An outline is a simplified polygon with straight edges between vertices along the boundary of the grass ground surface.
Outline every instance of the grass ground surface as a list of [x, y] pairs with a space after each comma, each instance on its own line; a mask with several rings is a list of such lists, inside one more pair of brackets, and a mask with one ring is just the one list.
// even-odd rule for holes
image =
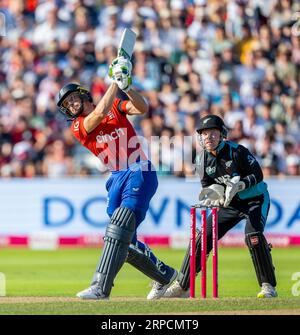
[[[184, 299], [162, 299], [158, 301], [147, 301], [146, 296], [151, 288], [149, 279], [126, 263], [118, 275], [109, 301], [81, 301], [74, 297], [77, 292], [88, 287], [100, 253], [98, 249], [62, 249], [55, 251], [36, 251], [24, 249], [0, 249], [0, 272], [4, 273], [6, 278], [6, 289], [7, 297], [0, 297], [0, 314], [213, 314], [217, 313], [226, 314], [300, 314], [300, 296], [292, 296], [292, 286], [296, 284], [292, 277], [293, 273], [300, 272], [300, 252], [298, 248], [274, 249], [272, 253], [276, 269], [278, 284], [277, 289], [280, 296], [276, 299], [263, 300], [255, 298], [259, 289], [253, 267], [248, 250], [244, 248], [219, 248], [219, 299], [196, 300]], [[155, 253], [164, 261], [178, 269], [184, 256], [185, 250], [159, 249], [154, 249]], [[211, 296], [211, 261], [208, 261], [208, 296]], [[196, 292], [199, 298], [200, 288], [198, 279]]]

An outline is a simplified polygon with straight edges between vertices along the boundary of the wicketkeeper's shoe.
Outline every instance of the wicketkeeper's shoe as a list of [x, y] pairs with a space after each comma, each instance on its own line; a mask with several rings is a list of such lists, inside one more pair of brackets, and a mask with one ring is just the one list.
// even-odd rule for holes
[[271, 285], [268, 283], [262, 283], [261, 291], [257, 294], [257, 297], [260, 298], [273, 298], [277, 297], [277, 293], [275, 288]]
[[190, 296], [190, 290], [184, 290], [180, 285], [178, 281], [175, 281], [166, 291], [163, 297], [166, 298], [189, 298]]
[[176, 278], [178, 274], [178, 273], [174, 268], [173, 271], [174, 271], [168, 284], [164, 285], [154, 281], [153, 284], [152, 288], [147, 297], [148, 300], [153, 300], [160, 299], [165, 293], [168, 288], [173, 282]]
[[109, 297], [105, 296], [101, 291], [97, 285], [93, 285], [88, 288], [76, 294], [78, 295], [75, 295], [79, 298], [83, 299], [96, 300], [102, 300], [109, 299]]

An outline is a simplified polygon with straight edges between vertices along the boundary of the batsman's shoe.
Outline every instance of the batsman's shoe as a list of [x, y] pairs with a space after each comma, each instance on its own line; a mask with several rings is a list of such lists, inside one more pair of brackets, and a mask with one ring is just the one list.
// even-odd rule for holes
[[153, 300], [160, 299], [165, 293], [168, 288], [173, 282], [176, 278], [178, 274], [178, 273], [174, 268], [173, 271], [174, 271], [168, 284], [163, 285], [158, 282], [154, 281], [153, 284], [152, 288], [147, 297], [148, 300]]
[[184, 290], [180, 285], [178, 281], [175, 281], [166, 291], [163, 297], [166, 298], [189, 298], [190, 296], [190, 290]]
[[79, 298], [83, 299], [96, 300], [102, 300], [109, 299], [109, 297], [105, 296], [101, 291], [97, 285], [93, 285], [88, 288], [76, 294], [78, 295], [75, 295]]
[[277, 293], [275, 288], [271, 285], [268, 283], [262, 283], [262, 286], [261, 290], [257, 295], [258, 298], [273, 298], [277, 297]]

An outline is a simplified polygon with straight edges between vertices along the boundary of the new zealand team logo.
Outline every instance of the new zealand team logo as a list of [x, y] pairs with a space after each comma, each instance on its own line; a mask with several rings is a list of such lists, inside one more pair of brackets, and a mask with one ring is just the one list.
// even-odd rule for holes
[[215, 173], [216, 171], [216, 167], [207, 167], [206, 169], [206, 173], [209, 175], [211, 175]]
[[226, 162], [225, 163], [226, 169], [229, 169], [231, 166], [233, 161], [231, 160]]

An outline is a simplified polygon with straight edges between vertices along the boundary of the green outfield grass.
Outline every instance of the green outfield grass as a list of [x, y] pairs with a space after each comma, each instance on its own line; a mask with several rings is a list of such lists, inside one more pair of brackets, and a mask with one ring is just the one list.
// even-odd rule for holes
[[[215, 300], [165, 299], [157, 301], [147, 301], [146, 296], [150, 289], [150, 280], [126, 263], [116, 278], [110, 301], [81, 301], [74, 298], [76, 293], [89, 285], [100, 251], [96, 249], [61, 249], [57, 251], [35, 251], [24, 249], [0, 249], [0, 271], [6, 275], [6, 289], [7, 297], [0, 299], [0, 314], [153, 314], [162, 313], [166, 314], [201, 313], [219, 311], [250, 311], [255, 312], [272, 311], [280, 313], [300, 313], [300, 296], [292, 297], [292, 286], [296, 283], [292, 279], [292, 274], [300, 271], [300, 248], [274, 249], [272, 253], [276, 268], [279, 298], [268, 300], [261, 300], [254, 297], [259, 290], [249, 253], [246, 248], [219, 248], [219, 287], [220, 299]], [[159, 249], [153, 249], [162, 260], [179, 269], [185, 250]], [[211, 295], [211, 261], [208, 261], [208, 295]], [[199, 280], [197, 280], [197, 296], [200, 292]]]

